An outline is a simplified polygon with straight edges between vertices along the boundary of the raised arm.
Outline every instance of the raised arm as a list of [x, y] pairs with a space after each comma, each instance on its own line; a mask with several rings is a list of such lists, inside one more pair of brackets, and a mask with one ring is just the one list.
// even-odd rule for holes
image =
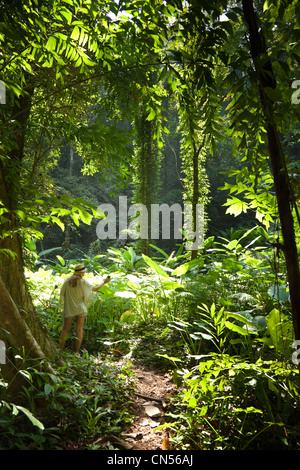
[[94, 286], [92, 290], [94, 292], [98, 291], [102, 286], [109, 282], [110, 282], [111, 278], [110, 276], [107, 276], [103, 282], [97, 286]]

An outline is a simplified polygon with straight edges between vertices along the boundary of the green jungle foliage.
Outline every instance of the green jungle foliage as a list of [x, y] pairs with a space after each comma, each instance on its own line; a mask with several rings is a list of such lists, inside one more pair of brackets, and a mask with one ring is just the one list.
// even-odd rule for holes
[[[298, 351], [295, 345], [292, 313], [295, 290], [289, 290], [287, 280], [290, 274], [281, 248], [296, 244], [288, 267], [296, 268], [299, 251], [299, 104], [292, 103], [292, 82], [299, 64], [299, 3], [270, 0], [255, 3], [257, 18], [251, 15], [253, 2], [146, 1], [64, 0], [27, 0], [23, 2], [0, 0], [0, 78], [6, 85], [7, 103], [1, 103], [0, 184], [0, 270], [8, 295], [19, 279], [21, 289], [14, 289], [13, 303], [26, 299], [27, 286], [39, 319], [54, 343], [58, 345], [62, 324], [59, 297], [60, 286], [76, 264], [84, 262], [90, 280], [96, 284], [109, 273], [113, 280], [90, 299], [81, 356], [72, 354], [76, 333], [72, 330], [60, 362], [36, 359], [15, 347], [10, 334], [0, 325], [1, 338], [7, 338], [9, 353], [22, 387], [18, 400], [10, 399], [8, 383], [0, 375], [0, 449], [114, 449], [105, 436], [120, 434], [132, 421], [133, 365], [137, 362], [171, 373], [177, 388], [171, 399], [165, 425], [173, 449], [210, 450], [300, 450], [300, 401]], [[100, 240], [95, 237], [99, 204], [110, 203], [117, 207], [119, 195], [128, 196], [128, 204], [179, 203], [205, 204], [205, 246], [190, 255], [180, 240]], [[280, 197], [291, 211], [292, 229], [284, 240]], [[291, 201], [277, 189], [274, 178], [284, 178]], [[272, 155], [281, 157], [277, 173], [269, 162]], [[254, 36], [259, 50], [248, 49]], [[276, 152], [270, 152], [270, 144], [277, 144]], [[270, 126], [278, 140], [270, 138]]]
[[[67, 365], [57, 367], [58, 374], [43, 372], [31, 361], [17, 356], [18, 367], [24, 378], [23, 406], [1, 400], [0, 420], [5, 430], [0, 439], [1, 448], [59, 449], [64, 448], [94, 449], [103, 448], [102, 437], [109, 434], [118, 435], [133, 418], [130, 412], [130, 394], [134, 388], [134, 378], [131, 369], [134, 361], [172, 373], [178, 391], [173, 395], [164, 427], [168, 429], [173, 449], [298, 449], [300, 441], [299, 418], [299, 371], [293, 360], [296, 352], [293, 346], [292, 324], [289, 309], [289, 295], [285, 281], [284, 264], [270, 244], [274, 237], [259, 226], [247, 231], [229, 232], [226, 236], [207, 239], [201, 254], [197, 260], [187, 261], [182, 245], [170, 255], [153, 245], [156, 257], [138, 256], [133, 247], [111, 248], [107, 254], [81, 258], [88, 270], [87, 278], [96, 283], [109, 273], [113, 280], [91, 298], [85, 332], [82, 357], [72, 355], [74, 337], [72, 332], [63, 355]], [[54, 341], [58, 343], [62, 322], [58, 303], [60, 286], [78, 259], [65, 260], [58, 254], [55, 262], [47, 263], [41, 258], [36, 259], [36, 269], [27, 268], [26, 274], [31, 293], [40, 316]], [[120, 366], [118, 353], [124, 357]]]

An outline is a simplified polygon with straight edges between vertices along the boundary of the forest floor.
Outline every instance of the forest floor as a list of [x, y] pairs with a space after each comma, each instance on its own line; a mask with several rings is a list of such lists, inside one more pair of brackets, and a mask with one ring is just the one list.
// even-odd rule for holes
[[133, 418], [132, 423], [117, 436], [109, 436], [101, 442], [101, 446], [107, 447], [110, 445], [121, 450], [171, 450], [167, 428], [161, 429], [156, 429], [165, 423], [173, 405], [170, 399], [175, 397], [179, 390], [173, 379], [172, 362], [160, 356], [165, 355], [172, 357], [179, 354], [178, 347], [173, 348], [179, 338], [177, 331], [166, 331], [164, 323], [157, 323], [155, 329], [151, 325], [141, 331], [136, 331], [126, 349], [122, 345], [119, 357], [113, 355], [115, 365], [121, 369], [129, 363], [132, 376], [133, 384], [128, 411]]
[[[168, 411], [168, 407], [169, 399], [177, 388], [170, 373], [162, 371], [157, 368], [137, 363], [134, 363], [131, 369], [134, 375], [134, 391], [131, 396], [132, 402], [128, 411], [133, 417], [133, 421], [129, 427], [118, 436], [109, 436], [107, 440], [103, 443], [106, 447], [110, 444], [122, 450], [166, 450], [170, 448], [169, 445], [168, 431], [164, 429], [158, 431], [156, 428], [165, 422], [165, 416]], [[122, 366], [122, 360], [118, 365]]]

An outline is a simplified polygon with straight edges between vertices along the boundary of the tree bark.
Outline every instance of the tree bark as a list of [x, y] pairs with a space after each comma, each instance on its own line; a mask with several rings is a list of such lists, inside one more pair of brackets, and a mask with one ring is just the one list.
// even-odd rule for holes
[[[27, 94], [19, 98], [11, 110], [10, 120], [13, 124], [4, 130], [10, 135], [9, 141], [4, 139], [4, 145], [9, 158], [0, 161], [0, 200], [5, 208], [0, 229], [0, 325], [7, 333], [2, 338], [8, 349], [10, 343], [19, 348], [23, 348], [27, 357], [40, 359], [46, 357], [50, 358], [57, 354], [57, 348], [52, 342], [47, 332], [43, 327], [36, 313], [28, 290], [24, 273], [23, 250], [23, 241], [21, 235], [23, 228], [17, 214], [16, 210], [22, 208], [21, 174], [27, 123], [30, 112], [33, 89], [29, 89]], [[6, 380], [15, 380], [16, 374], [12, 374], [9, 365], [1, 367], [2, 374], [7, 374]], [[6, 250], [14, 253], [12, 257]], [[7, 337], [12, 338], [8, 344]]]
[[[247, 23], [249, 31], [250, 51], [258, 77], [259, 85], [260, 99], [266, 123], [269, 153], [274, 180], [274, 184], [277, 201], [282, 233], [284, 244], [283, 248], [287, 270], [287, 275], [289, 286], [294, 330], [296, 340], [300, 340], [300, 275], [298, 255], [297, 250], [293, 217], [290, 202], [293, 198], [290, 191], [289, 178], [285, 167], [283, 150], [280, 141], [277, 127], [274, 120], [273, 103], [266, 93], [264, 88], [269, 87], [276, 88], [276, 81], [271, 62], [268, 56], [265, 40], [262, 30], [259, 30], [258, 23], [252, 0], [243, 0], [243, 6], [244, 16]], [[258, 65], [258, 58], [266, 57], [263, 65]]]
[[[135, 163], [137, 174], [135, 181], [134, 202], [144, 205], [147, 209], [148, 221], [147, 225], [148, 233], [148, 237], [139, 239], [139, 251], [148, 256], [150, 255], [151, 233], [151, 210], [152, 204], [156, 202], [158, 192], [159, 184], [160, 152], [154, 135], [154, 131], [156, 119], [149, 121], [147, 118], [148, 114], [146, 111], [146, 100], [141, 102], [139, 111], [135, 119], [135, 127], [137, 135], [135, 143], [136, 150]], [[155, 76], [151, 81], [155, 84]]]
[[15, 354], [23, 349], [26, 356], [41, 359], [46, 358], [39, 344], [34, 337], [24, 318], [16, 306], [6, 288], [1, 278], [0, 279], [0, 323], [1, 327], [0, 334], [0, 338], [5, 344], [5, 363], [0, 366], [2, 375], [9, 384], [8, 391], [19, 389], [19, 379], [20, 377], [17, 363], [15, 359]]
[[[6, 286], [16, 305], [22, 306], [27, 311], [33, 311], [33, 307], [27, 291], [23, 270], [23, 266], [22, 243], [20, 237], [20, 231], [22, 227], [20, 226], [15, 212], [21, 205], [20, 203], [22, 199], [21, 184], [22, 161], [24, 153], [24, 148], [27, 122], [29, 117], [33, 92], [33, 88], [29, 88], [25, 94], [16, 99], [11, 111], [11, 115], [9, 120], [12, 124], [8, 127], [4, 127], [4, 132], [8, 132], [10, 141], [4, 140], [4, 146], [9, 157], [0, 163], [0, 199], [7, 211], [4, 215], [6, 221], [0, 225], [2, 235], [0, 239], [0, 275]], [[1, 249], [10, 250], [15, 253], [14, 257], [9, 256], [3, 252], [1, 254]]]
[[[196, 144], [193, 139], [193, 182], [192, 205], [192, 227], [193, 233], [196, 233], [197, 227], [197, 206], [199, 202], [199, 154], [200, 148], [198, 149], [196, 148]], [[192, 249], [191, 252], [191, 260], [197, 259], [198, 253], [198, 249]]]

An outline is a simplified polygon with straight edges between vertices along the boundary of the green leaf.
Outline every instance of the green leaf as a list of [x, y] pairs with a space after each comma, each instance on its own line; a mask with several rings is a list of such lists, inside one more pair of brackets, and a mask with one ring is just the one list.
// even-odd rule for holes
[[236, 325], [231, 322], [227, 321], [225, 321], [225, 323], [226, 327], [230, 330], [238, 333], [244, 336], [246, 336], [250, 333], [252, 333], [252, 332], [245, 329]]
[[169, 277], [165, 270], [153, 260], [149, 257], [143, 254], [143, 258], [147, 264], [151, 267], [151, 269], [159, 275], [169, 279]]
[[45, 384], [44, 387], [44, 392], [47, 398], [51, 393], [53, 393], [53, 389], [54, 390], [52, 386], [49, 384]]
[[274, 308], [266, 317], [266, 322], [269, 334], [274, 346], [278, 352], [283, 352], [293, 340], [294, 334], [292, 321], [282, 314], [278, 309]]
[[182, 362], [182, 359], [180, 359], [176, 357], [169, 356], [164, 354], [161, 354], [157, 353], [156, 356], [162, 357], [169, 360], [173, 362]]
[[159, 80], [162, 81], [165, 79], [168, 74], [168, 67], [166, 66], [164, 66], [162, 70], [160, 75]]
[[78, 207], [76, 208], [80, 217], [80, 218], [85, 224], [90, 225], [91, 222], [93, 218], [93, 216], [83, 208], [82, 207]]
[[133, 292], [129, 291], [117, 291], [119, 292], [115, 292], [115, 296], [122, 298], [135, 298], [136, 296], [137, 295]]
[[235, 408], [233, 411], [238, 413], [241, 412], [248, 414], [249, 413], [257, 413], [261, 414], [263, 413], [261, 409], [255, 408], [251, 406], [252, 407], [242, 408]]
[[3, 248], [1, 249], [0, 250], [0, 254], [2, 254], [6, 256], [11, 256], [14, 260], [17, 256], [17, 254], [11, 250], [9, 249]]
[[45, 46], [48, 51], [52, 51], [55, 50], [57, 41], [56, 42], [56, 38], [54, 36], [50, 36], [46, 44], [46, 46]]
[[21, 406], [17, 405], [16, 404], [16, 408], [24, 413], [32, 423], [35, 426], [42, 430], [44, 430], [44, 425], [36, 418], [34, 416], [29, 410]]
[[99, 292], [102, 298], [105, 299], [111, 298], [115, 295], [115, 291], [108, 286], [109, 285], [104, 285], [100, 290]]
[[80, 30], [78, 26], [75, 26], [71, 34], [71, 38], [76, 41], [79, 39], [80, 35]]
[[60, 262], [62, 266], [65, 266], [65, 261], [63, 257], [59, 255], [56, 256], [57, 258]]
[[155, 245], [151, 244], [149, 244], [151, 248], [152, 247], [153, 248], [162, 254], [163, 254], [163, 255], [167, 260], [169, 257], [169, 255], [163, 250]]
[[152, 109], [149, 114], [147, 118], [145, 118], [149, 121], [153, 120], [154, 118], [155, 120], [156, 115], [156, 111], [153, 109]]
[[60, 10], [60, 15], [61, 15], [66, 19], [68, 24], [71, 24], [72, 17], [72, 13], [68, 10], [64, 8]]
[[173, 282], [168, 280], [166, 281], [164, 281], [163, 286], [165, 289], [170, 290], [184, 290], [183, 286], [179, 285], [177, 282]]
[[61, 247], [55, 247], [45, 250], [42, 251], [38, 253], [38, 255], [39, 257], [47, 255], [55, 251], [61, 250], [63, 248]]
[[277, 286], [279, 285], [273, 284], [268, 290], [268, 292], [269, 296], [276, 300], [277, 302], [286, 303], [289, 299], [290, 296], [289, 291], [287, 287], [283, 285]]
[[237, 198], [234, 197], [230, 199], [223, 205], [225, 206], [229, 206], [227, 210], [226, 209], [226, 214], [230, 214], [235, 216], [235, 217], [243, 212], [247, 213], [248, 206], [245, 202], [240, 200]]
[[172, 275], [177, 276], [181, 276], [187, 273], [189, 269], [190, 269], [197, 266], [203, 266], [204, 262], [204, 260], [200, 259], [195, 259], [181, 265], [174, 269], [174, 270], [172, 273]]

